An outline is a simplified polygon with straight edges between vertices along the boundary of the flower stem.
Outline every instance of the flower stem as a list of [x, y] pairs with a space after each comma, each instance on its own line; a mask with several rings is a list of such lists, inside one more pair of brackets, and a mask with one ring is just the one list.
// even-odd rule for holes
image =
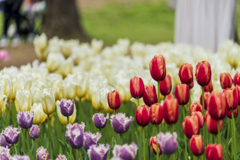
[[52, 158], [51, 150], [51, 146], [50, 137], [50, 118], [48, 114], [48, 141], [49, 147], [48, 145], [49, 149], [49, 154]]
[[26, 143], [25, 138], [25, 129], [23, 129], [23, 150], [24, 154], [26, 154], [26, 150], [25, 141]]
[[160, 80], [158, 83], [158, 103], [160, 103]]
[[[25, 130], [25, 131], [27, 139], [27, 146], [28, 152], [27, 152], [29, 156], [30, 156], [31, 156], [30, 152], [29, 139], [28, 133], [28, 129]], [[30, 158], [31, 158], [32, 157], [30, 157]]]
[[[185, 160], [187, 160], [187, 142], [186, 135], [184, 133], [185, 143], [185, 155], [184, 153], [185, 156]], [[185, 116], [185, 110], [184, 106], [182, 106], [183, 118], [184, 120]]]
[[123, 145], [123, 138], [121, 133], [120, 136], [120, 145]]
[[[174, 124], [170, 126], [172, 126], [172, 135], [174, 132]], [[175, 155], [175, 153], [173, 153], [173, 160], [176, 160]]]
[[3, 128], [2, 124], [3, 126], [2, 119], [2, 109], [0, 109], [0, 119], [1, 117], [0, 124], [0, 130], [4, 129]]
[[217, 121], [218, 135], [218, 140], [221, 145], [221, 138], [220, 125], [220, 121]]
[[235, 131], [236, 133], [235, 128], [235, 120], [233, 112], [233, 110], [230, 112], [232, 112], [233, 126], [233, 131], [234, 145], [234, 160], [237, 160], [237, 154], [236, 141], [236, 135]]
[[138, 97], [137, 102], [139, 107], [140, 106], [139, 99]]
[[6, 103], [5, 112], [6, 124], [6, 128], [8, 125], [8, 117], [7, 112], [8, 114], [8, 108]]
[[156, 133], [157, 131], [156, 136], [156, 160], [160, 159], [159, 158], [159, 150], [157, 138], [158, 130], [158, 126], [156, 124]]
[[143, 126], [143, 156], [144, 160], [146, 160], [145, 153], [145, 130]]
[[79, 99], [78, 113], [79, 121], [80, 124], [81, 122], [81, 99]]
[[[35, 139], [33, 139], [34, 144], [33, 142], [34, 147], [34, 151], [36, 154], [36, 146]], [[35, 160], [36, 159], [35, 155], [34, 157], [33, 155], [34, 159]]]
[[204, 104], [204, 87], [202, 87], [202, 105], [203, 109], [205, 109]]
[[83, 160], [82, 155], [80, 147], [78, 150], [79, 152], [80, 160], [82, 160], [82, 158]]
[[227, 136], [227, 145], [229, 141], [229, 137], [230, 127], [230, 124], [231, 126], [230, 121], [228, 117], [228, 123]]
[[73, 159], [72, 151], [72, 147], [70, 146], [69, 145], [70, 155], [70, 159]]

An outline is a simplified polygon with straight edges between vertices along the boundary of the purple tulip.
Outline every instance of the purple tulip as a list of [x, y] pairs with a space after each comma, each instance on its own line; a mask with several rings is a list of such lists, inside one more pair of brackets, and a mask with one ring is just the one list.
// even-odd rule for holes
[[9, 150], [8, 148], [3, 148], [5, 147], [0, 146], [0, 160], [12, 160], [12, 156], [10, 155]]
[[107, 123], [107, 119], [109, 118], [109, 114], [107, 114], [107, 117], [104, 117], [104, 114], [100, 113], [96, 113], [92, 116], [94, 117], [92, 118], [94, 123], [96, 127], [100, 129], [105, 127]]
[[17, 119], [20, 126], [23, 128], [27, 129], [31, 127], [32, 125], [34, 114], [34, 112], [26, 111], [20, 111], [17, 115]]
[[89, 150], [86, 152], [88, 152], [88, 156], [90, 160], [106, 160], [107, 158], [107, 153], [110, 148], [111, 147], [107, 144], [106, 143], [106, 147], [102, 144], [98, 145], [100, 146], [94, 145], [90, 146]]
[[67, 160], [66, 156], [64, 155], [60, 155], [62, 154], [58, 155], [59, 156], [55, 159], [58, 160]]
[[38, 138], [40, 133], [40, 127], [37, 125], [32, 125], [31, 129], [30, 127], [29, 136], [33, 139]]
[[13, 160], [30, 160], [29, 156], [27, 155], [19, 156], [21, 155], [14, 155]]
[[63, 115], [67, 117], [71, 116], [73, 114], [74, 108], [74, 102], [75, 104], [74, 99], [71, 100], [61, 99], [60, 106], [60, 110], [62, 114]]
[[132, 116], [129, 118], [124, 115], [126, 114], [121, 113], [117, 113], [119, 114], [113, 115], [111, 117], [112, 119], [111, 120], [112, 126], [115, 132], [118, 133], [125, 133], [128, 129], [130, 125], [130, 123], [135, 119]]
[[84, 135], [84, 142], [83, 144], [86, 151], [91, 147], [89, 146], [96, 145], [97, 145], [99, 140], [101, 136], [101, 133], [97, 132], [96, 134], [92, 134], [89, 130], [89, 132], [85, 132]]
[[21, 130], [20, 126], [19, 128], [14, 128], [11, 126], [6, 127], [3, 131], [3, 134], [6, 140], [6, 142], [11, 143], [9, 144], [14, 144], [18, 142], [19, 135], [21, 131]]
[[114, 157], [118, 157], [125, 160], [134, 160], [138, 149], [137, 145], [133, 142], [129, 145], [126, 144], [122, 146], [116, 145], [115, 144], [113, 151]]
[[37, 159], [40, 160], [48, 160], [49, 159], [49, 155], [48, 151], [41, 146], [41, 148], [40, 146], [37, 150]]
[[83, 144], [84, 138], [83, 140], [84, 134], [85, 123], [84, 125], [83, 121], [81, 124], [75, 123], [73, 125], [69, 123], [67, 126], [67, 129], [65, 135], [67, 138], [72, 148], [81, 148]]
[[3, 147], [7, 148], [11, 148], [12, 144], [11, 144], [7, 142], [6, 141], [5, 136], [4, 138], [3, 133], [1, 133], [0, 136], [0, 145]]
[[176, 150], [178, 145], [177, 138], [177, 133], [175, 132], [174, 131], [173, 135], [169, 132], [165, 133], [166, 134], [162, 133], [159, 133], [157, 136], [157, 140], [160, 145], [162, 153], [165, 154], [171, 154], [175, 153]]

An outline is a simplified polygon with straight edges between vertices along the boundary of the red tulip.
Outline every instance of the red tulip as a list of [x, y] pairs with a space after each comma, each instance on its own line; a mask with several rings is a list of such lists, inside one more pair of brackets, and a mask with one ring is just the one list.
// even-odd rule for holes
[[136, 121], [138, 125], [144, 127], [148, 125], [150, 121], [150, 112], [148, 106], [144, 105], [140, 106], [138, 106], [136, 110]]
[[194, 135], [198, 135], [200, 132], [200, 127], [198, 122], [198, 118], [195, 116], [186, 116], [183, 121], [182, 123], [183, 131], [186, 136], [186, 137], [191, 138], [193, 134]]
[[206, 149], [206, 156], [207, 160], [223, 160], [223, 152], [222, 145], [220, 144], [208, 144], [207, 148]]
[[[156, 141], [156, 135], [155, 137], [151, 137], [150, 140], [150, 147], [152, 151], [155, 155], [157, 154]], [[162, 154], [159, 142], [158, 145], [158, 150], [160, 156]]]
[[[204, 92], [204, 107], [207, 111], [208, 105], [208, 101], [211, 94], [210, 92]], [[202, 106], [202, 95], [201, 93], [200, 99], [200, 103]]]
[[192, 83], [188, 85], [190, 90], [191, 89], [192, 89], [194, 85], [194, 80]]
[[[212, 118], [208, 112], [206, 112], [205, 120], [208, 131], [213, 134], [218, 134], [218, 132], [217, 121]], [[223, 121], [221, 120], [219, 121], [220, 127], [220, 131], [221, 133]]]
[[235, 89], [238, 95], [238, 105], [240, 105], [240, 85], [237, 85], [236, 84]]
[[234, 76], [234, 77], [233, 81], [235, 86], [238, 85], [240, 85], [240, 73], [236, 73]]
[[170, 94], [166, 96], [166, 99], [170, 99], [174, 98], [174, 96], [171, 92]]
[[211, 79], [208, 85], [204, 87], [204, 92], [212, 92], [213, 90], [212, 80]]
[[163, 104], [163, 117], [166, 123], [169, 124], [175, 124], [177, 122], [179, 114], [179, 107], [177, 99], [173, 98], [169, 99], [166, 99]]
[[156, 125], [161, 124], [161, 123], [163, 119], [163, 108], [160, 104], [156, 103], [152, 105], [151, 104], [150, 111], [150, 120], [152, 124]]
[[206, 61], [201, 61], [203, 62], [198, 62], [197, 66], [196, 67], [196, 74], [195, 72], [196, 79], [198, 83], [200, 86], [204, 86], [208, 85], [211, 79], [211, 65]]
[[201, 104], [197, 103], [194, 103], [190, 105], [190, 116], [192, 112], [194, 112], [198, 111], [202, 113], [203, 113], [203, 109]]
[[174, 95], [175, 93], [176, 99], [177, 99], [179, 104], [182, 105], [186, 105], [188, 102], [190, 97], [188, 85], [184, 84], [178, 84], [175, 89]]
[[150, 73], [152, 77], [154, 80], [159, 82], [164, 80], [166, 75], [166, 68], [165, 59], [162, 55], [156, 56], [156, 54], [150, 63], [149, 62], [149, 67]]
[[[238, 108], [237, 108], [234, 110], [233, 111], [234, 118], [236, 118], [238, 115]], [[232, 119], [232, 112], [231, 111], [227, 111], [227, 117], [231, 119]]]
[[201, 156], [204, 152], [205, 148], [203, 140], [201, 135], [193, 135], [189, 142], [189, 146], [193, 154], [193, 155], [197, 156]]
[[165, 79], [164, 80], [160, 82], [160, 93], [165, 96], [169, 94], [171, 92], [172, 88], [172, 83], [171, 76], [170, 75], [166, 75]]
[[223, 92], [225, 94], [226, 98], [227, 110], [235, 110], [237, 108], [238, 104], [238, 94], [237, 89], [231, 89], [227, 88], [229, 89], [224, 89]]
[[158, 102], [158, 99], [156, 89], [154, 85], [150, 86], [152, 85], [149, 85], [145, 87], [145, 91], [143, 96], [143, 100], [146, 105], [150, 107], [151, 105]]
[[204, 118], [202, 113], [198, 111], [194, 112], [193, 113], [192, 111], [191, 116], [196, 116], [198, 119], [199, 125], [201, 129], [204, 125]]
[[226, 97], [224, 93], [220, 92], [214, 92], [216, 93], [212, 93], [209, 98], [208, 102], [208, 106], [209, 106], [207, 109], [212, 118], [217, 121], [225, 118], [225, 117], [227, 113], [227, 108]]
[[193, 81], [193, 68], [191, 64], [185, 63], [183, 64], [182, 64], [179, 70], [179, 75], [178, 73], [181, 82], [184, 84], [187, 84], [188, 85], [192, 83]]
[[221, 73], [220, 76], [220, 80], [221, 86], [223, 89], [230, 88], [231, 88], [233, 81], [231, 75], [228, 73]]
[[139, 77], [133, 77], [135, 78], [131, 78], [130, 83], [130, 90], [132, 97], [136, 98], [137, 99], [142, 98], [144, 94], [144, 84], [141, 78]]
[[119, 93], [116, 91], [114, 90], [108, 93], [108, 103], [110, 108], [115, 110], [119, 108], [121, 105], [121, 99]]

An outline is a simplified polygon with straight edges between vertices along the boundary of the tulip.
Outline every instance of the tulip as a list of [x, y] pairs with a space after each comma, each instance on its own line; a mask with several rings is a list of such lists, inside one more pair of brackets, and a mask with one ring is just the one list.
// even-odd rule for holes
[[171, 93], [165, 97], [167, 98], [165, 99], [170, 99], [175, 98], [173, 94]]
[[191, 136], [194, 135], [198, 135], [200, 132], [200, 126], [198, 122], [198, 118], [195, 116], [188, 116], [186, 117], [185, 117], [182, 123], [183, 131], [185, 135], [189, 138], [193, 137]]
[[66, 156], [64, 155], [60, 155], [62, 154], [58, 155], [59, 156], [55, 159], [58, 160], [67, 160]]
[[[213, 134], [218, 134], [218, 123], [217, 125], [218, 122], [212, 118], [208, 112], [206, 112], [205, 120], [208, 131]], [[223, 121], [221, 119], [219, 122], [220, 128], [220, 132], [222, 129], [222, 125]]]
[[10, 59], [9, 55], [7, 50], [1, 49], [0, 52], [0, 60], [5, 60], [6, 61]]
[[21, 131], [21, 130], [20, 126], [19, 128], [14, 128], [11, 126], [6, 127], [3, 131], [3, 134], [5, 138], [7, 143], [14, 144], [18, 142], [19, 135]]
[[72, 148], [81, 148], [83, 144], [84, 138], [83, 140], [84, 134], [85, 123], [84, 125], [83, 121], [81, 124], [75, 123], [72, 125], [73, 124], [69, 124], [68, 123], [67, 128], [65, 135], [67, 138]]
[[40, 160], [48, 160], [49, 158], [49, 154], [47, 150], [41, 146], [41, 148], [40, 146], [37, 150], [37, 159]]
[[29, 156], [27, 155], [19, 156], [21, 155], [14, 155], [13, 160], [30, 160]]
[[230, 88], [231, 88], [233, 81], [231, 75], [228, 73], [221, 73], [220, 76], [220, 82], [221, 86], [223, 89]]
[[4, 92], [3, 85], [0, 84], [0, 111], [4, 106], [5, 108], [5, 106], [7, 102], [7, 97], [8, 96], [4, 95]]
[[225, 93], [218, 92], [216, 92], [211, 94], [208, 101], [208, 105], [209, 107], [207, 108], [208, 112], [214, 120], [218, 121], [219, 120], [224, 119], [227, 113], [227, 107], [226, 98], [224, 94]]
[[31, 108], [31, 112], [34, 112], [33, 123], [36, 124], [40, 124], [44, 122], [47, 118], [47, 114], [45, 114], [43, 110], [42, 103], [34, 103], [32, 107]]
[[204, 86], [204, 92], [210, 92], [210, 94], [213, 90], [212, 79], [207, 86]]
[[11, 148], [12, 144], [7, 142], [2, 132], [0, 135], [0, 145], [3, 147], [7, 148]]
[[54, 112], [55, 108], [55, 100], [54, 91], [52, 89], [46, 88], [47, 89], [43, 89], [42, 98], [43, 110], [47, 115], [51, 115]]
[[[155, 137], [151, 137], [150, 140], [150, 147], [152, 151], [155, 155], [157, 154], [157, 150], [156, 145], [157, 147], [156, 140], [157, 140], [156, 135]], [[159, 142], [158, 144], [158, 155], [161, 155], [162, 153]]]
[[165, 96], [169, 94], [171, 92], [172, 88], [172, 80], [170, 75], [166, 75], [165, 79], [164, 80], [160, 82], [160, 93]]
[[33, 139], [38, 138], [40, 134], [40, 127], [37, 125], [32, 125], [31, 129], [30, 127], [29, 136]]
[[132, 98], [129, 100], [134, 103], [135, 103], [136, 106], [146, 105], [145, 104], [143, 100], [143, 98], [138, 99]]
[[29, 111], [31, 106], [32, 106], [32, 98], [31, 94], [29, 90], [21, 90], [21, 89], [17, 91], [16, 96], [15, 105], [17, 112], [22, 111]]
[[145, 104], [150, 107], [151, 105], [158, 102], [158, 98], [155, 86], [153, 84], [152, 86], [150, 85], [145, 87], [145, 92], [143, 98]]
[[95, 145], [90, 146], [89, 150], [87, 151], [89, 159], [92, 160], [107, 160], [107, 153], [110, 148], [111, 147], [107, 144], [106, 143], [106, 147], [102, 144], [98, 145], [99, 146]]
[[240, 73], [236, 73], [234, 76], [233, 81], [234, 85], [237, 86], [235, 85], [240, 85]]
[[149, 62], [149, 67], [150, 73], [152, 77], [155, 81], [159, 82], [164, 80], [166, 75], [166, 68], [165, 59], [162, 55], [156, 56], [156, 54], [150, 63]]
[[197, 103], [194, 103], [190, 105], [190, 114], [191, 116], [192, 112], [194, 112], [198, 111], [202, 113], [203, 113], [203, 109], [201, 104]]
[[[208, 105], [208, 101], [211, 94], [210, 92], [204, 92], [204, 107], [207, 111]], [[202, 95], [201, 93], [200, 99], [200, 103], [202, 106]]]
[[[100, 99], [101, 105], [106, 113], [113, 113], [116, 111], [112, 109], [111, 109], [109, 105], [108, 98], [108, 93], [114, 90], [115, 89], [109, 86], [105, 86], [107, 87], [102, 87], [104, 88], [100, 89]], [[121, 106], [121, 103], [120, 104]]]
[[223, 160], [223, 152], [222, 145], [220, 144], [208, 144], [207, 148], [206, 149], [206, 156], [207, 160]]
[[191, 113], [191, 116], [195, 117], [195, 115], [198, 119], [198, 123], [201, 129], [204, 125], [204, 118], [202, 113], [198, 111], [195, 111]]
[[193, 155], [197, 156], [201, 156], [204, 152], [205, 149], [202, 137], [201, 135], [193, 135], [189, 142], [189, 146], [191, 151], [192, 151]]
[[225, 89], [224, 88], [223, 93], [225, 93], [227, 105], [227, 110], [235, 110], [237, 108], [238, 104], [238, 94], [237, 89], [231, 89], [227, 88], [229, 89]]
[[169, 154], [167, 155], [175, 153], [178, 145], [177, 138], [177, 134], [175, 131], [172, 135], [170, 132], [165, 133], [165, 134], [161, 132], [161, 133], [158, 134], [157, 137], [158, 144], [160, 144], [161, 152], [164, 154]]
[[0, 146], [0, 159], [3, 160], [12, 160], [12, 156], [10, 154], [10, 150], [7, 148], [3, 148], [5, 147]]
[[150, 122], [155, 125], [161, 124], [161, 123], [163, 119], [163, 107], [159, 104], [156, 103], [154, 104], [150, 107]]
[[0, 80], [0, 84], [2, 84], [4, 89], [4, 93], [7, 97], [7, 101], [10, 102], [12, 101], [13, 93], [13, 85], [11, 79], [8, 75], [1, 75]]
[[191, 64], [185, 63], [183, 64], [182, 64], [179, 70], [179, 75], [178, 73], [181, 82], [184, 84], [187, 84], [188, 85], [192, 83], [193, 81], [193, 68]]
[[234, 89], [234, 91], [235, 89], [238, 95], [238, 105], [240, 105], [240, 85], [236, 85]]
[[[237, 108], [234, 110], [233, 111], [234, 118], [236, 118], [238, 115], [238, 108]], [[232, 119], [232, 111], [227, 111], [227, 117], [231, 119]]]
[[188, 85], [184, 84], [178, 84], [175, 89], [174, 95], [175, 93], [176, 99], [177, 99], [179, 104], [182, 105], [186, 105], [188, 102], [190, 98], [189, 90]]
[[77, 73], [76, 75], [76, 79], [78, 83], [79, 85], [80, 83], [81, 91], [81, 95], [80, 93], [79, 98], [82, 98], [86, 96], [87, 92], [87, 88], [89, 80], [89, 76], [88, 73], [84, 72], [80, 72], [82, 73]]
[[62, 83], [62, 80], [57, 80], [53, 83], [52, 88], [55, 92], [55, 99], [57, 100], [61, 100], [63, 98], [64, 94], [64, 87]]
[[179, 107], [177, 99], [173, 98], [171, 99], [166, 99], [163, 104], [163, 117], [166, 123], [169, 124], [175, 124], [177, 122], [179, 114]]
[[107, 97], [108, 99], [108, 104], [110, 108], [114, 110], [118, 109], [121, 105], [121, 98], [117, 91], [113, 90], [114, 91], [109, 92]]
[[114, 157], [117, 157], [124, 160], [134, 160], [137, 153], [138, 148], [136, 144], [133, 142], [129, 145], [125, 144], [121, 146], [119, 145], [115, 145], [113, 149], [113, 153]]
[[20, 126], [23, 128], [27, 129], [31, 127], [32, 125], [34, 114], [34, 112], [25, 111], [24, 113], [24, 111], [20, 111], [17, 115], [17, 119]]
[[121, 113], [117, 113], [116, 115], [112, 115], [111, 118], [111, 123], [113, 128], [115, 132], [120, 134], [123, 133], [127, 132], [127, 130], [128, 130], [131, 123], [134, 119], [131, 115], [130, 118], [126, 117], [125, 114]]
[[100, 129], [105, 127], [107, 123], [107, 119], [109, 118], [109, 114], [108, 113], [106, 117], [104, 117], [104, 114], [100, 113], [95, 113], [92, 118], [93, 121], [96, 127]]
[[132, 97], [136, 98], [137, 99], [142, 98], [144, 94], [144, 85], [143, 80], [139, 77], [133, 77], [135, 78], [131, 78], [130, 83], [130, 90]]
[[203, 62], [198, 62], [198, 64], [196, 66], [196, 71], [195, 73], [196, 79], [199, 85], [203, 87], [208, 85], [210, 83], [211, 77], [211, 65], [206, 61], [201, 61]]
[[60, 104], [61, 106], [61, 102], [59, 101], [56, 102], [57, 112], [58, 118], [62, 124], [67, 125], [69, 123], [73, 124], [75, 122], [77, 113], [76, 107], [74, 103], [72, 104], [74, 105], [73, 114], [68, 118], [62, 114]]
[[194, 80], [192, 83], [188, 85], [189, 89], [189, 90], [193, 88], [194, 86]]
[[136, 121], [138, 125], [144, 127], [148, 125], [150, 121], [150, 112], [148, 106], [144, 105], [140, 106], [138, 106], [136, 110]]
[[30, 90], [32, 97], [32, 103], [41, 103], [41, 98], [42, 90], [40, 88], [36, 87], [32, 87]]
[[74, 110], [74, 103], [75, 105], [74, 99], [70, 100], [62, 99], [59, 106], [60, 106], [60, 110], [62, 114], [63, 115], [67, 117], [71, 116], [73, 114]]
[[91, 147], [89, 146], [96, 145], [97, 145], [99, 140], [101, 137], [101, 133], [97, 132], [96, 134], [92, 134], [89, 130], [89, 132], [85, 132], [84, 135], [84, 140], [83, 144], [86, 151], [89, 151], [87, 150]]

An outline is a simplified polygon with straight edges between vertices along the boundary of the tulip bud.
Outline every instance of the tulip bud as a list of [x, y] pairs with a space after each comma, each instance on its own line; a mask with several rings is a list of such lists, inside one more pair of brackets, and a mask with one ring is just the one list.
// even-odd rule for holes
[[117, 91], [113, 90], [114, 91], [109, 92], [107, 97], [108, 99], [108, 103], [110, 108], [115, 110], [119, 108], [121, 105], [121, 100], [120, 96]]
[[157, 135], [157, 140], [159, 145], [160, 143], [161, 151], [163, 154], [167, 154], [167, 155], [175, 153], [178, 145], [177, 138], [177, 133], [175, 132], [174, 131], [172, 135], [170, 132], [168, 132], [164, 134], [161, 132]]
[[203, 140], [201, 135], [193, 135], [189, 142], [189, 146], [193, 154], [193, 155], [197, 156], [201, 156], [204, 152], [205, 148]]
[[161, 123], [163, 119], [163, 108], [160, 104], [156, 103], [154, 104], [150, 107], [150, 120], [152, 124], [157, 125]]
[[212, 79], [207, 86], [204, 86], [204, 92], [210, 92], [210, 94], [213, 90]]
[[189, 90], [193, 88], [194, 86], [194, 80], [192, 83], [187, 86], [189, 86]]
[[163, 104], [163, 117], [167, 124], [175, 124], [177, 122], [179, 114], [179, 107], [177, 99], [173, 98], [171, 99], [166, 99]]
[[225, 94], [221, 92], [214, 92], [216, 93], [212, 93], [209, 98], [208, 105], [209, 107], [207, 108], [208, 112], [214, 120], [218, 121], [219, 120], [224, 119], [227, 113], [227, 106]]
[[55, 92], [55, 99], [60, 101], [63, 97], [64, 95], [64, 88], [62, 84], [62, 80], [56, 80], [53, 85], [52, 88]]
[[42, 98], [43, 110], [47, 115], [51, 115], [54, 112], [55, 108], [55, 98], [53, 90], [48, 88], [44, 88], [46, 89], [43, 89]]
[[169, 94], [171, 92], [172, 88], [172, 80], [170, 75], [166, 75], [165, 79], [164, 80], [160, 82], [160, 93], [165, 96]]
[[235, 86], [238, 85], [240, 85], [240, 73], [236, 73], [234, 76], [233, 82]]
[[77, 112], [76, 107], [74, 103], [73, 104], [74, 110], [73, 108], [73, 113], [70, 117], [69, 115], [69, 119], [65, 116], [62, 114], [61, 108], [61, 104], [62, 100], [61, 102], [59, 101], [56, 102], [57, 111], [57, 115], [59, 120], [62, 124], [67, 125], [69, 123], [73, 124], [75, 122], [76, 118], [76, 116]]
[[136, 121], [138, 125], [144, 127], [148, 125], [150, 121], [150, 112], [148, 106], [144, 105], [140, 106], [138, 106], [136, 110]]
[[183, 131], [186, 136], [186, 137], [191, 138], [193, 134], [194, 135], [198, 135], [200, 132], [200, 127], [198, 122], [198, 118], [195, 116], [189, 116], [185, 117], [182, 124], [183, 128]]
[[133, 77], [135, 78], [131, 78], [130, 83], [130, 90], [132, 97], [136, 98], [137, 99], [142, 98], [144, 94], [144, 85], [143, 80], [139, 77]]
[[89, 131], [90, 132], [85, 132], [84, 135], [84, 141], [83, 145], [86, 151], [91, 147], [89, 146], [96, 145], [97, 145], [99, 141], [99, 140], [101, 137], [102, 136], [101, 133], [97, 132], [98, 133], [94, 134]]
[[106, 143], [106, 147], [102, 144], [97, 145], [99, 146], [95, 145], [90, 146], [90, 147], [87, 152], [88, 154], [88, 156], [89, 160], [107, 160], [107, 155], [108, 151], [110, 148], [111, 147], [107, 144]]
[[21, 129], [20, 127], [18, 128], [14, 128], [11, 126], [6, 127], [3, 131], [3, 134], [5, 138], [7, 143], [13, 144], [17, 143], [19, 138], [19, 134], [21, 133]]
[[22, 111], [26, 111], [30, 110], [30, 108], [32, 105], [32, 98], [31, 94], [29, 90], [23, 90], [21, 89], [17, 91], [16, 96], [15, 105], [17, 112]]
[[223, 152], [222, 145], [220, 144], [208, 144], [207, 148], [206, 149], [206, 156], [207, 160], [223, 160]]
[[2, 84], [4, 89], [4, 93], [7, 97], [7, 101], [10, 102], [12, 101], [13, 93], [13, 85], [11, 80], [9, 76], [7, 75], [1, 75], [0, 80], [0, 84]]
[[45, 114], [43, 110], [42, 103], [34, 103], [32, 107], [31, 108], [31, 112], [34, 112], [34, 116], [33, 121], [34, 124], [40, 124], [44, 122], [47, 118], [47, 114]]
[[236, 85], [234, 91], [235, 89], [238, 95], [238, 105], [240, 105], [240, 85]]
[[170, 99], [175, 98], [173, 94], [171, 93], [165, 97], [167, 98], [165, 99]]
[[[236, 118], [238, 115], [238, 108], [237, 108], [234, 110], [233, 111], [234, 118]], [[231, 119], [232, 119], [232, 111], [227, 111], [227, 117]]]
[[[156, 135], [155, 137], [151, 137], [150, 140], [150, 147], [152, 151], [156, 156], [157, 152], [156, 143]], [[159, 153], [158, 154], [161, 155], [162, 154], [159, 142], [158, 144], [158, 151]]]
[[40, 134], [40, 127], [37, 125], [32, 125], [31, 129], [30, 127], [29, 136], [33, 139], [38, 138]]
[[101, 128], [100, 129], [105, 127], [107, 123], [107, 119], [109, 118], [109, 114], [108, 113], [106, 117], [104, 117], [104, 114], [100, 113], [95, 113], [92, 118], [92, 119], [94, 123], [97, 128]]
[[231, 88], [233, 80], [232, 79], [231, 75], [228, 73], [221, 73], [220, 76], [220, 82], [221, 86], [223, 89], [230, 88]]
[[223, 92], [225, 94], [226, 98], [227, 110], [235, 110], [237, 108], [238, 104], [238, 94], [237, 89], [227, 88], [229, 89], [224, 89]]
[[191, 115], [192, 116], [194, 117], [195, 115], [198, 119], [198, 123], [201, 129], [204, 125], [204, 118], [202, 113], [198, 111], [194, 112], [192, 112]]
[[[206, 125], [209, 132], [213, 134], [218, 134], [218, 128], [217, 124], [218, 122], [212, 118], [208, 112], [206, 112], [205, 119]], [[219, 121], [220, 127], [220, 133], [222, 129], [222, 125], [223, 121], [221, 120]]]
[[149, 62], [149, 67], [150, 73], [152, 77], [154, 80], [159, 82], [164, 80], [166, 75], [166, 68], [165, 59], [162, 55], [156, 56], [156, 54], [150, 63]]
[[[66, 129], [65, 135], [67, 138], [72, 148], [81, 148], [83, 146], [84, 136], [84, 132], [85, 124], [82, 122], [81, 124], [75, 123], [72, 125], [73, 124], [68, 124], [67, 127], [67, 131]], [[77, 133], [79, 134], [76, 134]]]
[[200, 86], [207, 86], [209, 83], [211, 79], [211, 65], [206, 61], [201, 61], [203, 62], [198, 62], [197, 67], [196, 65], [196, 70], [195, 74], [196, 78], [197, 81]]
[[19, 111], [19, 113], [17, 115], [17, 120], [20, 126], [23, 128], [27, 129], [31, 127], [33, 122], [34, 112], [24, 111]]
[[175, 93], [176, 99], [177, 99], [179, 104], [182, 105], [186, 105], [188, 102], [190, 97], [188, 85], [184, 84], [178, 84], [175, 89], [174, 95]]
[[158, 102], [158, 99], [156, 89], [154, 85], [150, 86], [152, 85], [149, 85], [145, 87], [145, 94], [144, 92], [143, 100], [146, 105], [150, 107], [151, 105]]
[[124, 133], [128, 131], [126, 130], [128, 130], [131, 123], [134, 119], [131, 115], [130, 118], [126, 117], [125, 114], [121, 113], [117, 113], [119, 114], [113, 115], [111, 117], [111, 123], [113, 128], [116, 133]]
[[[207, 111], [208, 105], [208, 101], [211, 94], [210, 92], [204, 92], [204, 107]], [[200, 96], [200, 103], [202, 106], [202, 93]]]
[[119, 159], [126, 160], [134, 160], [137, 153], [138, 148], [136, 144], [133, 142], [129, 145], [125, 144], [121, 146], [117, 145], [114, 146], [113, 153], [114, 157], [118, 157]]
[[203, 113], [203, 109], [201, 104], [197, 103], [194, 103], [190, 105], [190, 114], [191, 116], [192, 112], [194, 112], [198, 111], [202, 113]]
[[42, 160], [43, 158], [41, 157], [44, 157], [44, 159], [49, 159], [49, 154], [47, 150], [41, 146], [41, 148], [40, 146], [37, 150], [37, 156], [36, 156], [38, 160]]
[[72, 115], [74, 111], [74, 106], [75, 102], [74, 99], [70, 100], [62, 99], [59, 106], [60, 106], [60, 110], [63, 116], [64, 116], [68, 117]]
[[179, 75], [178, 73], [181, 82], [184, 84], [187, 84], [188, 85], [192, 83], [193, 81], [193, 68], [191, 64], [185, 63], [183, 64], [182, 64], [179, 70]]

